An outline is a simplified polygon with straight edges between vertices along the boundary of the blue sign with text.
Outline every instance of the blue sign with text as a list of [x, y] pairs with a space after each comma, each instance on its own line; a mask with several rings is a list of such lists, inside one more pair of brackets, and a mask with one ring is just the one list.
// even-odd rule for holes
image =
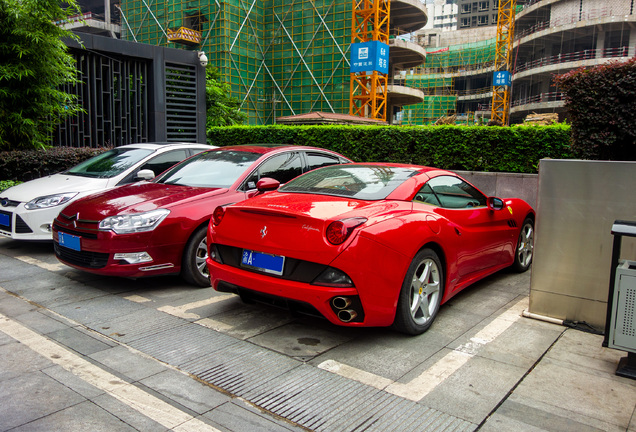
[[388, 67], [389, 47], [388, 45], [378, 41], [369, 41], [371, 42], [355, 43], [351, 44], [350, 72], [353, 73], [371, 71], [377, 71], [386, 74], [388, 73]]
[[494, 73], [493, 80], [493, 86], [510, 86], [511, 84], [511, 73], [507, 71], [499, 71]]

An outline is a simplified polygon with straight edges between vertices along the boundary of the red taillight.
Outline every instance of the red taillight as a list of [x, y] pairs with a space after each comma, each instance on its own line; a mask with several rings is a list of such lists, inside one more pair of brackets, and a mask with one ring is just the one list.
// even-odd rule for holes
[[332, 244], [337, 245], [342, 244], [349, 236], [355, 228], [367, 221], [367, 218], [358, 217], [360, 218], [352, 218], [344, 219], [332, 222], [327, 228], [326, 233], [326, 237], [328, 241]]
[[218, 226], [221, 222], [223, 218], [225, 211], [224, 207], [219, 206], [214, 210], [213, 215], [213, 225]]

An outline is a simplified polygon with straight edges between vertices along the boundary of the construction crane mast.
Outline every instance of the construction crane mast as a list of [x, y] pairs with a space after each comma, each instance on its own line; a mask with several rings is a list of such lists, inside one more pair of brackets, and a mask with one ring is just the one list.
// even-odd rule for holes
[[514, 34], [516, 0], [500, 0], [498, 8], [497, 34], [495, 60], [495, 72], [493, 76], [493, 93], [491, 113], [491, 121], [498, 122], [502, 125], [507, 125], [509, 121], [510, 95], [511, 74], [512, 70], [512, 49]]
[[[350, 105], [349, 114], [358, 116], [386, 121], [388, 73], [388, 57], [387, 59], [387, 73], [383, 73], [377, 70], [362, 70], [350, 73]], [[356, 43], [378, 42], [387, 46], [387, 58], [388, 56], [389, 30], [390, 6], [390, 0], [353, 0], [352, 21], [352, 48]]]

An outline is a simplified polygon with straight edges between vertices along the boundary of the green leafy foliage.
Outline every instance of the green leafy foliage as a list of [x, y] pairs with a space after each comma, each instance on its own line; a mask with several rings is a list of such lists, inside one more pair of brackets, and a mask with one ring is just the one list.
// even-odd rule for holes
[[388, 162], [411, 163], [447, 169], [475, 171], [537, 173], [540, 158], [572, 158], [570, 146], [570, 127], [562, 124], [548, 126], [515, 126], [511, 127], [461, 126], [396, 127], [391, 126], [243, 126], [210, 128], [207, 133], [210, 144], [221, 146], [252, 143], [282, 143], [313, 146], [331, 149], [359, 162]]
[[0, 152], [0, 172], [3, 180], [20, 181], [26, 181], [63, 171], [89, 158], [97, 155], [107, 150], [106, 148], [81, 148], [55, 147], [55, 148]]
[[229, 84], [222, 81], [219, 70], [209, 65], [206, 69], [206, 108], [207, 114], [206, 127], [206, 131], [213, 127], [237, 125], [243, 124], [248, 118], [246, 114], [240, 111], [240, 103], [238, 99], [230, 96], [231, 88]]
[[623, 160], [632, 161], [636, 160], [636, 57], [624, 62], [615, 61], [591, 68], [580, 68], [555, 77], [555, 81], [565, 94], [565, 103], [569, 113], [568, 120], [572, 127], [573, 151], [577, 158], [597, 160]]
[[75, 114], [79, 111], [75, 98], [61, 90], [64, 84], [77, 82], [75, 64], [72, 56], [67, 53], [67, 48], [61, 37], [74, 37], [71, 33], [55, 25], [55, 21], [62, 20], [70, 15], [79, 13], [79, 8], [74, 0], [65, 1], [66, 9], [60, 7], [62, 3], [56, 0], [0, 0], [0, 149], [35, 148], [45, 147], [49, 141], [50, 135], [61, 118]]
[[4, 180], [0, 180], [0, 192], [18, 184], [22, 183], [21, 182], [17, 181]]

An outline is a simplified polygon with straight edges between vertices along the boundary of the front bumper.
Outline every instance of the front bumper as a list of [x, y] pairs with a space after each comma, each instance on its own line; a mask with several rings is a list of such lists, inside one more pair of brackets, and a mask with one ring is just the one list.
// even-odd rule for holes
[[0, 235], [6, 237], [16, 240], [52, 240], [52, 234], [51, 228], [53, 220], [57, 215], [61, 208], [52, 208], [32, 210], [25, 210], [24, 204], [20, 203], [15, 206], [0, 207]]

